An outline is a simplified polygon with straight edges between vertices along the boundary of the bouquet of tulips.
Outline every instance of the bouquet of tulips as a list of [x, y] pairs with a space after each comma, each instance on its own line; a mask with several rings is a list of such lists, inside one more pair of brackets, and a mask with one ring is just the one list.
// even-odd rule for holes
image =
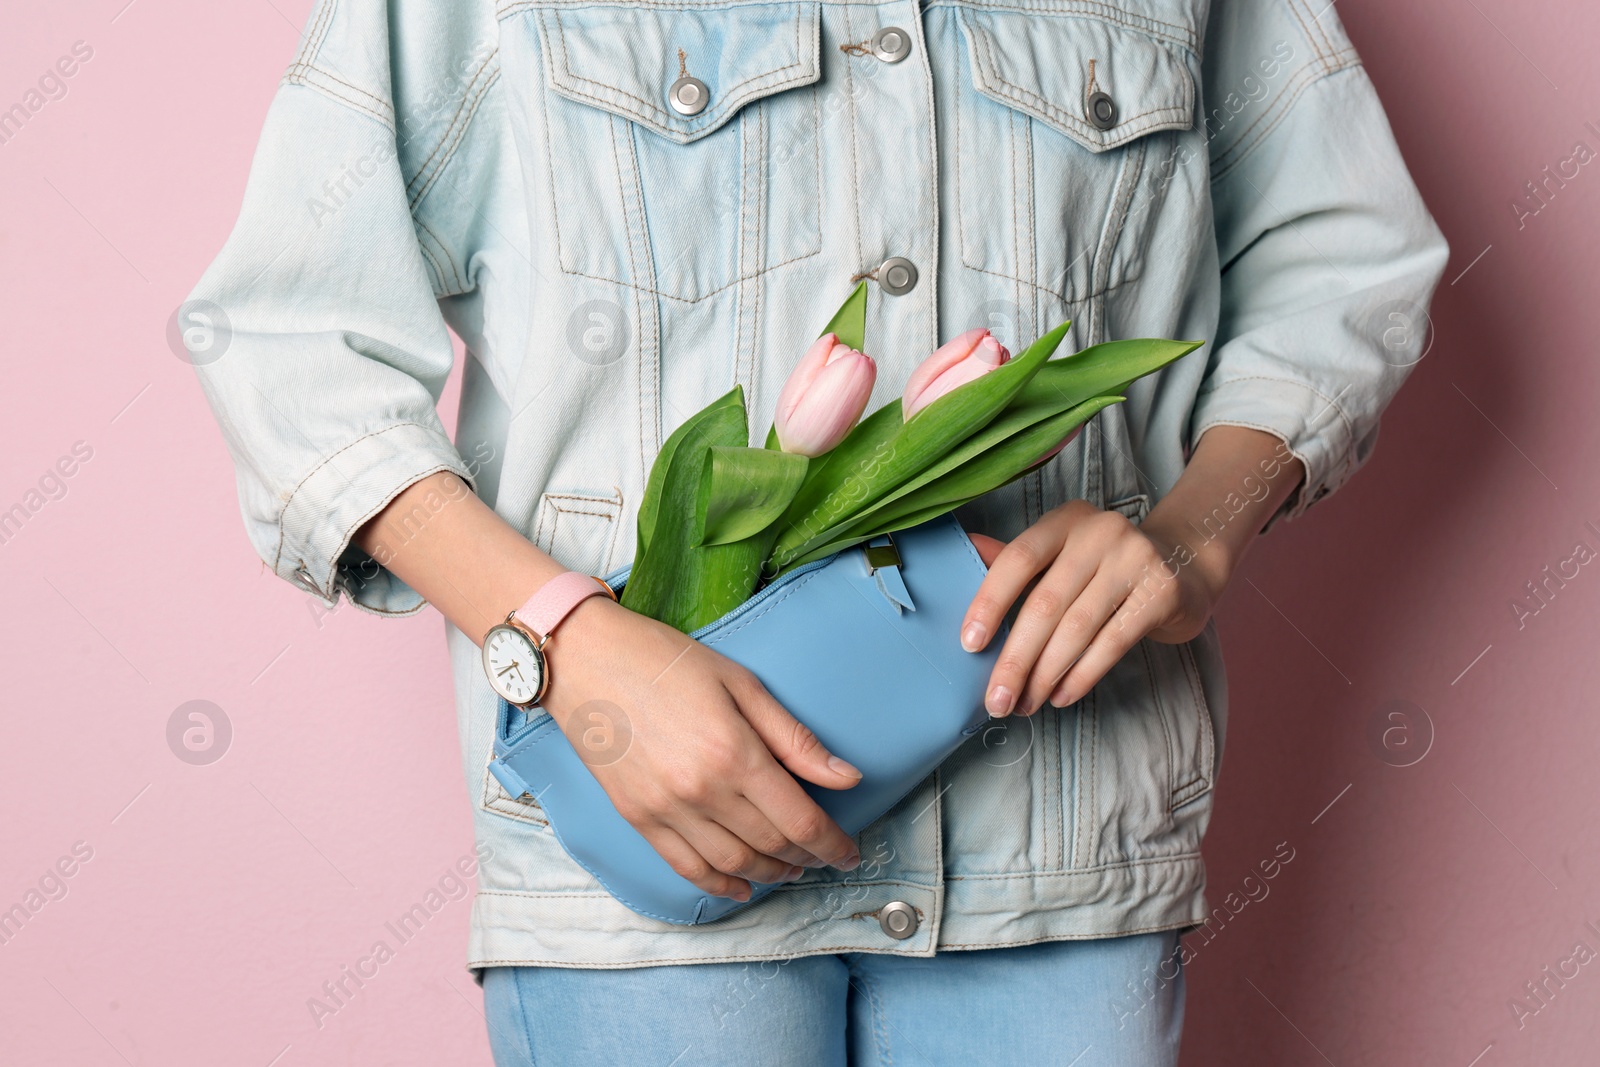
[[751, 447], [742, 390], [737, 386], [684, 423], [666, 440], [652, 468], [638, 517], [637, 554], [621, 599], [624, 605], [689, 633], [717, 619], [749, 599], [765, 581], [859, 543], [936, 518], [1041, 466], [1065, 446], [1091, 416], [1122, 398], [1123, 388], [1199, 347], [1200, 342], [1143, 339], [1107, 342], [1058, 360], [1050, 360], [1070, 324], [1059, 325], [1013, 358], [985, 329], [972, 329], [939, 348], [912, 373], [902, 397], [861, 418], [875, 383], [877, 365], [862, 352], [867, 291], [861, 283], [796, 367], [781, 393], [765, 447]]

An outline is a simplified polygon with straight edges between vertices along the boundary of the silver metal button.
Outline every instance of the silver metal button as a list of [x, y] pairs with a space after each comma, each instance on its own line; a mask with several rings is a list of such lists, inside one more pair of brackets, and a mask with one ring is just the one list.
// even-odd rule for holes
[[911, 49], [910, 35], [903, 29], [891, 26], [879, 29], [870, 40], [870, 48], [875, 57], [886, 63], [897, 63], [909, 56]]
[[670, 106], [678, 113], [685, 116], [693, 116], [703, 111], [709, 103], [709, 90], [706, 84], [699, 79], [689, 76], [684, 76], [676, 80], [669, 89], [668, 95]]
[[1111, 130], [1117, 123], [1117, 107], [1111, 96], [1103, 91], [1097, 91], [1089, 96], [1086, 106], [1086, 112], [1090, 122], [1099, 130]]
[[899, 940], [904, 940], [914, 935], [919, 925], [919, 920], [915, 909], [905, 902], [896, 900], [888, 903], [879, 912], [880, 926], [889, 937]]
[[911, 261], [902, 257], [891, 257], [882, 262], [877, 274], [878, 284], [885, 293], [896, 296], [905, 294], [915, 288], [919, 277], [917, 269]]
[[302, 563], [293, 573], [294, 582], [307, 591], [321, 596], [322, 591], [306, 568]]

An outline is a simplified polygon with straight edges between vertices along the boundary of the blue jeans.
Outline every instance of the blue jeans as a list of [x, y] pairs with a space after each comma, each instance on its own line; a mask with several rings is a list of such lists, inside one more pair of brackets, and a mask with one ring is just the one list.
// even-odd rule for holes
[[484, 972], [485, 1010], [497, 1067], [887, 1067], [935, 1067], [989, 1063], [1067, 1067], [1169, 1067], [1177, 1062], [1184, 996], [1176, 933], [1168, 932], [1083, 941], [1057, 941], [1016, 948], [947, 952], [928, 958], [856, 953], [754, 963], [680, 965], [604, 970], [533, 967], [493, 967]]

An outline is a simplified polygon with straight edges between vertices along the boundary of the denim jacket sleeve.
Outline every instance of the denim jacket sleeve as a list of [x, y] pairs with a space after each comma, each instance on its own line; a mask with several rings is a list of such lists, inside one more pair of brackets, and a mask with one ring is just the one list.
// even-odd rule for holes
[[[472, 184], [481, 179], [463, 163], [462, 144], [498, 72], [491, 32], [467, 18], [440, 19], [411, 42], [392, 37], [383, 2], [324, 3], [312, 13], [302, 47], [271, 104], [235, 229], [181, 311], [187, 322], [215, 325], [210, 350], [190, 354], [233, 457], [244, 519], [252, 545], [277, 574], [333, 604], [342, 588], [359, 607], [385, 614], [410, 613], [423, 605], [417, 594], [350, 544], [353, 534], [404, 488], [433, 472], [450, 470], [471, 482], [473, 473], [447, 435], [434, 408], [452, 367], [453, 347], [440, 304], [474, 288]], [[429, 70], [431, 85], [391, 84], [391, 71]], [[447, 62], [384, 53], [436, 48]]]
[[1375, 444], [1380, 414], [1424, 351], [1428, 302], [1447, 260], [1447, 246], [1410, 179], [1375, 92], [1331, 5], [1256, 0], [1218, 0], [1208, 27], [1204, 121], [1210, 137], [1215, 234], [1222, 275], [1217, 341], [1192, 415], [1190, 441], [1215, 424], [1254, 427], [1278, 435], [1307, 469], [1306, 481], [1275, 518], [1296, 516], [1347, 479], [1368, 458]]

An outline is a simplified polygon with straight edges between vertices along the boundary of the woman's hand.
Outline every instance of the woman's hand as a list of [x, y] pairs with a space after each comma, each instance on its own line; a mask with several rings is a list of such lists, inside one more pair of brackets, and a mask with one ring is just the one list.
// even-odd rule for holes
[[1032, 583], [990, 678], [985, 703], [991, 716], [1034, 713], [1047, 701], [1062, 708], [1079, 700], [1143, 637], [1178, 644], [1200, 634], [1248, 544], [1303, 477], [1303, 465], [1272, 434], [1221, 425], [1206, 432], [1178, 483], [1137, 527], [1122, 515], [1076, 500], [1057, 507], [1007, 545], [981, 535], [973, 538], [990, 570], [963, 619], [962, 646], [973, 652], [986, 647], [1013, 605]]
[[853, 840], [806, 794], [794, 776], [831, 789], [847, 789], [861, 780], [859, 771], [829, 753], [811, 731], [792, 717], [750, 672], [672, 628], [601, 598], [590, 598], [565, 621], [550, 644], [551, 684], [543, 702], [621, 813], [681, 875], [708, 893], [747, 900], [751, 881], [770, 883], [798, 878], [805, 868], [832, 865], [849, 870], [860, 862]]
[[[544, 702], [623, 816], [686, 878], [709, 893], [747, 900], [750, 879], [770, 883], [798, 876], [802, 867], [829, 864], [850, 870], [860, 862], [855, 844], [816, 804], [788, 772], [829, 789], [850, 788], [861, 774], [842, 760], [836, 763], [816, 738], [773, 699], [749, 672], [668, 626], [595, 596], [581, 603], [558, 629], [549, 647], [551, 683]], [[413, 483], [357, 533], [356, 543], [476, 640], [564, 568], [491, 511], [456, 475], [443, 471]]]
[[1168, 565], [1174, 547], [1158, 541], [1118, 513], [1099, 510], [1077, 499], [1054, 509], [1008, 545], [985, 538], [990, 571], [963, 620], [962, 645], [971, 652], [984, 648], [1013, 604], [1030, 584], [1039, 579], [1020, 610], [989, 681], [985, 704], [991, 716], [1034, 713], [1048, 700], [1064, 707], [1081, 698], [1133, 645], [1146, 636], [1170, 642], [1183, 642], [1200, 633], [1219, 594], [1195, 568]]

